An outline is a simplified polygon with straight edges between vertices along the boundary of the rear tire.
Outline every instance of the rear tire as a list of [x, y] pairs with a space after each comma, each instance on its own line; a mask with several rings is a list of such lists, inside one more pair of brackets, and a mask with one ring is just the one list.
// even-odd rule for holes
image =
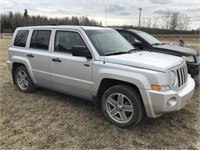
[[15, 82], [17, 86], [18, 89], [24, 92], [30, 93], [34, 91], [35, 90], [35, 86], [25, 66], [22, 66], [18, 67], [15, 71], [14, 76]]
[[129, 86], [125, 85], [116, 85], [107, 89], [104, 93], [102, 97], [101, 104], [102, 111], [105, 117], [113, 124], [119, 127], [124, 128], [137, 125], [140, 122], [144, 115], [144, 109], [142, 101], [142, 99], [139, 92], [135, 89]]

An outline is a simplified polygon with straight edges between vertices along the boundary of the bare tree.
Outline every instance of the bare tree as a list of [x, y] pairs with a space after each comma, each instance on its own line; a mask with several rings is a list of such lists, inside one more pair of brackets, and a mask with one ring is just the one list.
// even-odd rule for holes
[[152, 22], [152, 28], [158, 28], [158, 19], [160, 18], [156, 17], [153, 17]]
[[178, 12], [170, 13], [169, 11], [165, 16], [161, 17], [155, 17], [147, 18], [143, 18], [143, 27], [152, 28], [168, 29], [173, 30], [187, 30], [189, 27], [190, 23], [190, 19], [186, 14], [182, 14]]
[[146, 27], [149, 28], [152, 26], [152, 19], [150, 17], [147, 21]]
[[176, 13], [173, 13], [170, 19], [170, 29], [173, 30], [177, 29], [177, 28], [179, 24], [178, 21], [179, 23], [179, 12], [174, 12]]
[[161, 28], [164, 29], [169, 29], [170, 27], [170, 23], [171, 13], [168, 11], [167, 15], [163, 16], [161, 19]]
[[176, 12], [172, 14], [170, 20], [170, 29], [175, 30], [187, 30], [189, 27], [190, 22], [190, 18], [186, 15], [183, 15], [178, 12]]
[[189, 28], [190, 22], [190, 18], [186, 15], [180, 15], [179, 18], [179, 23], [178, 30], [187, 30]]

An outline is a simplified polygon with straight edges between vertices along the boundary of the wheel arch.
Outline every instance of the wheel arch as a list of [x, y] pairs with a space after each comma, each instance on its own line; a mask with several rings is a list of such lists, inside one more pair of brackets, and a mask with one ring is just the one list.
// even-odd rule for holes
[[32, 70], [30, 63], [28, 60], [29, 59], [25, 59], [20, 57], [21, 58], [15, 57], [13, 57], [12, 60], [13, 64], [12, 62], [12, 71], [11, 69], [12, 73], [12, 76], [14, 84], [16, 84], [14, 78], [14, 74], [17, 68], [21, 66], [25, 66], [33, 82], [36, 84], [36, 81], [31, 70]]
[[[101, 99], [104, 92], [109, 88], [115, 85], [119, 84], [123, 85], [127, 85], [134, 89], [138, 92], [143, 100], [142, 95], [138, 86], [137, 85], [126, 81], [115, 79], [107, 78], [103, 78], [105, 79], [102, 79], [100, 84], [96, 95], [93, 99], [93, 101], [95, 104], [95, 108], [99, 109], [100, 107], [101, 109]], [[144, 101], [142, 100], [143, 107], [145, 108], [144, 103]], [[146, 110], [145, 113], [146, 115]]]
[[15, 77], [15, 72], [17, 68], [22, 66], [27, 67], [23, 64], [24, 63], [14, 62], [12, 66], [12, 75], [13, 83], [16, 84]]

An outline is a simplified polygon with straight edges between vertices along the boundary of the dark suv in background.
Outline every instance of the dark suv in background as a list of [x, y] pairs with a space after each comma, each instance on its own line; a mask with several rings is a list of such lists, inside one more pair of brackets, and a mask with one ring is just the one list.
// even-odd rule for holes
[[197, 51], [194, 50], [190, 48], [178, 46], [179, 45], [170, 45], [164, 44], [154, 37], [147, 33], [142, 31], [129, 29], [124, 29], [118, 28], [120, 29], [115, 29], [123, 36], [136, 48], [137, 48], [141, 50], [147, 50], [157, 52], [164, 53], [168, 54], [183, 57], [181, 56], [185, 56], [186, 61], [188, 69], [188, 72], [193, 78], [198, 76], [199, 75], [200, 65], [200, 57]]

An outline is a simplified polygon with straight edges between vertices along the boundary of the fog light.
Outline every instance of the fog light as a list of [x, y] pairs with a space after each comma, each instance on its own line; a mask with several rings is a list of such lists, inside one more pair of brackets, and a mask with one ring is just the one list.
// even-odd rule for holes
[[171, 107], [175, 106], [177, 102], [177, 101], [176, 97], [172, 97], [167, 101], [167, 105]]

